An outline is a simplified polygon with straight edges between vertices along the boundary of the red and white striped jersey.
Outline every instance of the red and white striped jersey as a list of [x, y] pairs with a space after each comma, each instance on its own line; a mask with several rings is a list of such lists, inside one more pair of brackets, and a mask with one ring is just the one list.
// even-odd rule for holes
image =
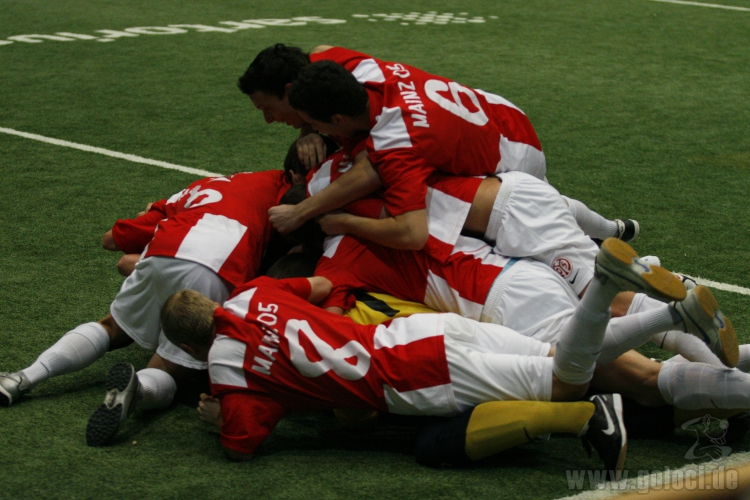
[[333, 283], [333, 290], [321, 306], [349, 309], [355, 301], [354, 292], [360, 290], [390, 294], [401, 299], [423, 303], [435, 311], [452, 312], [478, 321], [493, 283], [510, 259], [494, 254], [490, 246], [475, 238], [460, 237], [452, 255], [443, 263], [421, 252], [389, 249], [375, 243], [349, 236], [327, 237], [324, 251], [314, 275], [326, 277]]
[[[427, 191], [426, 206], [429, 237], [423, 251], [442, 262], [449, 258], [460, 235], [477, 191], [483, 179], [479, 177], [462, 177], [435, 172], [427, 180]], [[308, 194], [312, 196], [329, 186], [335, 180], [352, 167], [352, 156], [342, 148], [308, 173]], [[373, 196], [353, 202], [342, 209], [357, 215], [379, 219], [383, 203], [378, 204]]]
[[481, 90], [471, 89], [451, 80], [399, 63], [381, 61], [365, 54], [337, 47], [311, 56], [311, 61], [330, 60], [342, 65], [364, 85], [369, 94], [371, 131], [367, 143], [368, 156], [377, 167], [386, 187], [385, 198], [389, 212], [393, 215], [425, 208], [426, 178], [436, 170], [463, 176], [486, 175], [508, 171], [523, 171], [544, 179], [546, 165], [539, 141], [529, 120], [520, 109], [504, 98]]
[[207, 267], [235, 286], [254, 278], [261, 262], [263, 251], [272, 230], [267, 213], [270, 207], [277, 205], [281, 196], [289, 186], [283, 171], [273, 171], [239, 173], [231, 176], [205, 178], [197, 181], [168, 199], [155, 202], [148, 213], [135, 219], [118, 220], [113, 229], [113, 236], [119, 248], [128, 253], [142, 252], [143, 257], [155, 256], [176, 258], [198, 263]]
[[240, 286], [214, 315], [217, 336], [207, 358], [213, 394], [220, 399], [224, 422], [221, 433], [222, 445], [249, 454], [268, 435], [285, 411], [342, 408], [374, 409], [407, 414], [456, 414], [457, 407], [453, 396], [443, 340], [443, 315], [422, 314], [396, 320], [380, 325], [358, 325], [345, 317], [329, 313], [306, 302], [310, 292], [309, 280], [302, 278], [279, 280], [263, 277]]

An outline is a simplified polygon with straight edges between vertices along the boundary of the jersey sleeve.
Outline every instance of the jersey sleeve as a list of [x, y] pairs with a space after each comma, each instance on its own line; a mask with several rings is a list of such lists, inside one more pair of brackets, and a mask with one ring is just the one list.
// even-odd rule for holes
[[307, 301], [312, 291], [310, 281], [306, 278], [296, 278], [276, 279], [266, 276], [262, 276], [251, 281], [239, 287], [233, 292], [232, 296], [235, 296], [254, 286], [262, 286], [279, 289], [293, 294]]
[[322, 308], [335, 307], [339, 307], [346, 310], [354, 306], [356, 302], [356, 298], [353, 292], [354, 288], [349, 278], [350, 274], [338, 267], [328, 258], [324, 256], [319, 261], [314, 274], [328, 279], [332, 282], [333, 287], [330, 293], [319, 306]]
[[284, 406], [267, 396], [257, 395], [244, 392], [232, 392], [221, 397], [221, 409], [223, 421], [221, 429], [220, 442], [226, 448], [242, 453], [249, 454], [253, 453], [261, 442], [266, 439], [285, 412]]
[[154, 203], [149, 211], [142, 215], [133, 219], [124, 219], [118, 220], [112, 228], [112, 235], [115, 242], [120, 250], [127, 254], [141, 253], [153, 237], [158, 222], [167, 217], [164, 208], [164, 200]]
[[383, 197], [388, 212], [393, 216], [416, 210], [426, 209], [427, 180], [434, 170], [425, 164], [424, 160], [418, 158], [412, 148], [399, 148], [379, 151], [372, 149], [368, 153], [380, 176], [385, 186]]

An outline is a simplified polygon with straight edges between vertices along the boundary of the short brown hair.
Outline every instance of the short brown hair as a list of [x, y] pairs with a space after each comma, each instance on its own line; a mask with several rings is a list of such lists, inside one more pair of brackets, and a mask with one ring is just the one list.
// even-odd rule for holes
[[217, 306], [215, 302], [196, 291], [187, 289], [177, 292], [168, 298], [161, 310], [161, 318], [162, 328], [167, 338], [173, 343], [178, 346], [183, 343], [190, 346], [208, 347], [212, 343], [214, 327], [213, 313]]

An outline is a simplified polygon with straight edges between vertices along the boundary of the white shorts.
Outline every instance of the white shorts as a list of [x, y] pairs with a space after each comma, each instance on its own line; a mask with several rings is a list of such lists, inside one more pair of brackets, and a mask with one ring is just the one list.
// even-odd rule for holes
[[594, 275], [595, 263], [598, 247], [579, 227], [568, 206], [557, 190], [545, 182], [522, 172], [508, 172], [497, 175], [503, 181], [495, 200], [485, 237], [495, 242], [495, 250], [502, 255], [514, 257], [528, 257], [545, 263], [567, 281], [578, 297]]
[[563, 326], [572, 316], [579, 301], [571, 287], [556, 273], [544, 263], [528, 259], [512, 260], [495, 280], [482, 310], [481, 321], [503, 325], [525, 336], [531, 337], [540, 341], [555, 344]]
[[444, 322], [444, 343], [455, 403], [461, 413], [483, 402], [510, 400], [529, 400], [550, 401], [552, 392], [553, 364], [549, 355], [550, 345], [522, 335], [500, 325], [472, 321], [453, 314], [446, 314]]
[[208, 364], [195, 359], [178, 347], [168, 341], [161, 330], [160, 315], [162, 306], [171, 295], [183, 289], [193, 289], [203, 294], [216, 302], [223, 303], [229, 294], [220, 277], [214, 272], [199, 264], [179, 259], [158, 257], [149, 257], [138, 261], [133, 272], [125, 281], [110, 307], [110, 312], [117, 323], [136, 343], [148, 350], [154, 350], [163, 358], [179, 365], [194, 369], [206, 369]]

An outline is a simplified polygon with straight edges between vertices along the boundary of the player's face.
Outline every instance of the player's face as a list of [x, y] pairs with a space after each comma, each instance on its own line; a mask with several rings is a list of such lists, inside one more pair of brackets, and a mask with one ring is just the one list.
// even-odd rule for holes
[[256, 108], [263, 112], [266, 123], [280, 122], [298, 129], [306, 123], [295, 110], [290, 106], [286, 95], [281, 99], [273, 95], [260, 91], [256, 91], [249, 96]]

